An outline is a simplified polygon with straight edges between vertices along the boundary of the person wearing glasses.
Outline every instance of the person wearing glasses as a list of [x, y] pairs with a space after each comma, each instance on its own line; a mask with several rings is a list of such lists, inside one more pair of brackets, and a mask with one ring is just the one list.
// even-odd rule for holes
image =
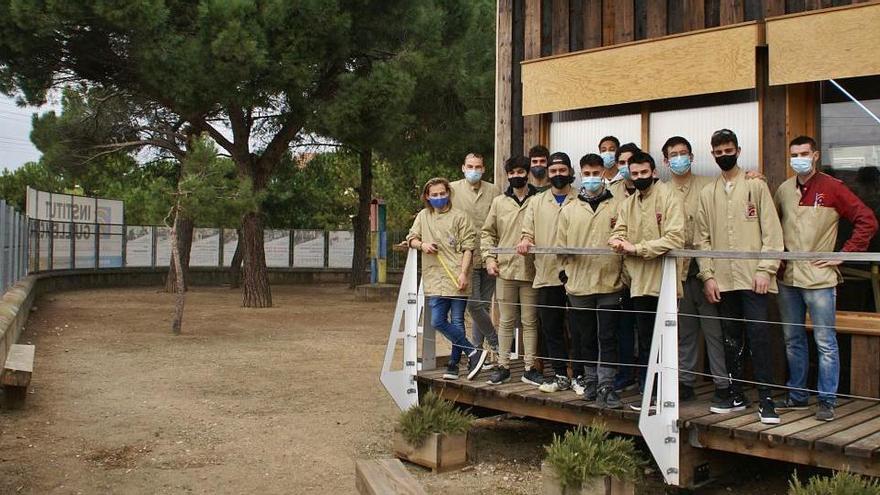
[[[804, 326], [806, 312], [809, 311], [818, 355], [818, 404], [815, 416], [820, 421], [833, 421], [840, 370], [840, 359], [836, 336], [836, 286], [843, 281], [838, 266], [842, 262], [833, 260], [816, 260], [812, 261], [787, 261], [784, 265], [779, 286], [779, 299], [785, 339], [789, 376], [787, 387], [792, 387], [779, 410], [808, 410], [808, 393], [798, 389], [806, 388], [809, 365], [808, 342]], [[855, 194], [840, 181], [818, 170], [820, 152], [814, 138], [799, 135], [790, 142], [790, 166], [795, 175], [784, 182], [776, 191], [775, 201], [782, 223], [785, 249], [794, 252], [829, 252], [834, 250], [837, 237], [839, 219], [844, 218], [854, 226], [851, 236], [843, 245], [841, 251], [848, 252], [866, 251], [879, 226], [875, 214]]]
[[[744, 410], [749, 404], [742, 391], [743, 372], [746, 349], [751, 351], [754, 379], [758, 382], [759, 420], [766, 424], [778, 424], [780, 420], [771, 392], [774, 379], [768, 313], [769, 293], [777, 293], [776, 274], [779, 264], [778, 260], [700, 258], [698, 278], [703, 282], [704, 295], [709, 302], [718, 305], [725, 346], [725, 362], [730, 379], [728, 401], [710, 406], [710, 412], [721, 414]], [[782, 228], [767, 184], [761, 180], [748, 180], [738, 163], [741, 151], [736, 134], [727, 128], [711, 134], [712, 153], [722, 174], [702, 190], [699, 200], [695, 244], [698, 249], [707, 251], [768, 252], [781, 252], [783, 248]]]
[[468, 380], [473, 379], [480, 371], [488, 352], [475, 347], [465, 336], [464, 313], [469, 294], [470, 272], [476, 234], [467, 216], [459, 210], [452, 208], [449, 181], [444, 178], [431, 178], [424, 186], [421, 197], [426, 206], [417, 215], [406, 239], [408, 246], [422, 252], [422, 281], [431, 311], [431, 325], [451, 342], [452, 348], [444, 379], [455, 380], [459, 375], [459, 362], [463, 353], [468, 357]]

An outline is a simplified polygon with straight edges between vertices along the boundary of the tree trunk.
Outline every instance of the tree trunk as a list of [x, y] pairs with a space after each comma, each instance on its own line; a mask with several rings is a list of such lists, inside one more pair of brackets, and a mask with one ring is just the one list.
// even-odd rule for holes
[[237, 231], [237, 238], [238, 240], [231, 263], [230, 270], [230, 288], [240, 288], [242, 257], [242, 229], [238, 228]]
[[359, 153], [360, 175], [359, 197], [357, 214], [353, 220], [354, 236], [354, 251], [352, 261], [352, 270], [350, 287], [352, 288], [369, 282], [369, 276], [366, 271], [368, 266], [368, 252], [370, 228], [370, 205], [372, 198], [373, 179], [372, 170], [372, 150], [368, 149]]
[[[187, 215], [176, 214], [175, 225], [177, 239], [176, 244], [179, 251], [180, 259], [183, 275], [183, 291], [188, 290], [189, 282], [188, 270], [190, 261], [194, 227], [194, 220]], [[170, 263], [169, 270], [165, 283], [165, 292], [172, 293], [177, 291], [176, 283], [177, 277], [176, 267], [174, 263]], [[176, 242], [172, 239], [172, 243]]]
[[[185, 221], [182, 221], [179, 211], [179, 199], [175, 210], [175, 217], [174, 224], [171, 229], [171, 244], [172, 256], [171, 265], [173, 269], [176, 293], [174, 314], [172, 322], [172, 331], [174, 335], [179, 335], [181, 332], [185, 298], [185, 284], [184, 280], [186, 271], [182, 262], [180, 239], [178, 234], [178, 230]], [[192, 229], [190, 220], [190, 245]]]
[[238, 243], [242, 250], [242, 281], [243, 307], [263, 308], [272, 306], [272, 300], [265, 257], [264, 246], [263, 220], [259, 212], [250, 212], [243, 215], [242, 220], [242, 234]]

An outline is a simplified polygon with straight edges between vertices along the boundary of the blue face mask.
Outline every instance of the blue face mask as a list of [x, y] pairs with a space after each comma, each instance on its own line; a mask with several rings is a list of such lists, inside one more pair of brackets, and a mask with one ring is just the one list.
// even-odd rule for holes
[[465, 178], [470, 184], [475, 184], [480, 181], [483, 173], [479, 171], [475, 170], [469, 170], [464, 172]]
[[606, 169], [612, 168], [615, 164], [615, 152], [607, 151], [600, 154], [603, 160], [603, 164]]
[[587, 193], [594, 194], [602, 188], [604, 184], [603, 178], [594, 176], [592, 177], [582, 177], [582, 187]]
[[630, 171], [628, 166], [629, 165], [618, 168], [618, 172], [623, 179], [626, 180], [630, 180], [631, 178]]
[[441, 197], [439, 198], [429, 198], [429, 202], [432, 207], [437, 210], [442, 210], [448, 205], [449, 201], [449, 197]]
[[794, 172], [798, 175], [804, 175], [810, 173], [812, 169], [812, 157], [791, 157], [790, 160], [790, 165]]
[[691, 167], [690, 157], [686, 155], [679, 155], [669, 159], [669, 166], [672, 172], [676, 175], [683, 175], [689, 171]]

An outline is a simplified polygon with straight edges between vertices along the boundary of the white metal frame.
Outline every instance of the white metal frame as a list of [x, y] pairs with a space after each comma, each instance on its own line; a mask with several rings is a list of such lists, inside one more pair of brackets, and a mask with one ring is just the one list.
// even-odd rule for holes
[[[380, 381], [392, 397], [399, 408], [404, 410], [418, 403], [418, 393], [415, 379], [418, 367], [418, 324], [424, 298], [418, 285], [418, 256], [415, 250], [410, 249], [408, 254], [393, 320], [380, 377]], [[400, 340], [403, 340], [403, 363], [394, 363], [394, 354]]]

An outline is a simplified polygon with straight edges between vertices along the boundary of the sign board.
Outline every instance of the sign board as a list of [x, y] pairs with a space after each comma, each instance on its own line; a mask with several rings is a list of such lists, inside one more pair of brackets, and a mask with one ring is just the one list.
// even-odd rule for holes
[[113, 224], [120, 225], [124, 223], [124, 205], [122, 201], [40, 191], [27, 187], [26, 210], [27, 216], [32, 219], [85, 224]]

